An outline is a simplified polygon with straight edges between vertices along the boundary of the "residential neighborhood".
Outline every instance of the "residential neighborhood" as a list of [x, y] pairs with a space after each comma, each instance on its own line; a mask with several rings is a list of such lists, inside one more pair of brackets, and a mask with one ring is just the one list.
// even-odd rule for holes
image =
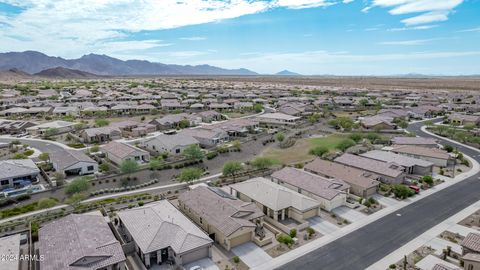
[[[88, 88], [81, 81], [49, 90], [36, 89], [37, 95], [28, 96], [12, 89], [2, 89], [0, 131], [0, 179], [1, 189], [0, 249], [8, 253], [36, 255], [44, 259], [12, 263], [11, 269], [188, 269], [262, 269], [337, 235], [345, 235], [416, 201], [430, 196], [480, 170], [475, 156], [455, 143], [461, 143], [479, 149], [480, 121], [475, 121], [476, 113], [458, 109], [461, 104], [469, 108], [477, 93], [461, 101], [449, 91], [441, 91], [433, 98], [426, 92], [410, 90], [377, 91], [373, 90], [333, 89], [303, 85], [301, 91], [294, 92], [291, 85], [238, 82], [233, 86], [222, 81], [211, 83], [194, 79], [187, 81], [163, 78], [153, 82], [131, 81], [89, 81]], [[459, 246], [449, 244], [456, 256], [447, 255], [443, 265], [439, 247], [421, 257], [436, 263], [420, 269], [473, 269], [478, 265], [475, 244], [479, 226], [473, 224], [466, 235], [454, 236]], [[407, 253], [407, 265], [414, 267], [415, 263]], [[400, 269], [402, 261], [390, 263]], [[415, 97], [415, 103], [403, 103]], [[56, 97], [44, 99], [44, 94]]]

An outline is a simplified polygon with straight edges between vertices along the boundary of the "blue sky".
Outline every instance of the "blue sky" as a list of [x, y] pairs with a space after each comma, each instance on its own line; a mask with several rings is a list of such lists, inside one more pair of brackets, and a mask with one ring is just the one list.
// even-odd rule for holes
[[38, 50], [49, 55], [74, 58], [90, 53], [105, 54], [122, 59], [143, 59], [156, 62], [179, 64], [209, 64], [227, 68], [247, 68], [262, 73], [273, 73], [286, 69], [304, 74], [367, 75], [385, 75], [413, 73], [455, 75], [456, 74], [480, 74], [480, 0], [207, 0], [0, 0], [0, 52]]

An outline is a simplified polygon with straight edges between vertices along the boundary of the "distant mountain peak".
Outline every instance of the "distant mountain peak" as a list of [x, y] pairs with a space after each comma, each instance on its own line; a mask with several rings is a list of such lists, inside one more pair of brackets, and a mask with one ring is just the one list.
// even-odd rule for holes
[[281, 71], [275, 74], [275, 75], [282, 76], [299, 76], [302, 74], [296, 73], [288, 70], [284, 70], [282, 71]]
[[86, 78], [95, 78], [99, 76], [97, 75], [86, 72], [73, 69], [70, 69], [62, 67], [56, 67], [54, 68], [50, 68], [34, 74], [36, 76], [52, 78], [79, 78], [77, 79]]

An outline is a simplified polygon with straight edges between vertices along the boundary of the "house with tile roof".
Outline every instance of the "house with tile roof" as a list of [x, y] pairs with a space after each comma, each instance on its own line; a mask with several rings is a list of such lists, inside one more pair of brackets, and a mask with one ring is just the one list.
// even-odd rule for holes
[[352, 194], [366, 198], [376, 194], [380, 182], [376, 180], [379, 178], [377, 174], [360, 169], [329, 161], [318, 158], [313, 161], [305, 165], [304, 170], [324, 177], [328, 179], [334, 179], [343, 181], [349, 184], [350, 188], [349, 190]]
[[423, 175], [431, 175], [433, 168], [434, 163], [421, 159], [403, 155], [391, 152], [378, 150], [373, 150], [365, 153], [361, 154], [361, 156], [376, 160], [381, 161], [388, 163], [395, 163], [403, 167], [405, 172], [408, 174]]
[[121, 244], [115, 237], [103, 216], [98, 211], [93, 213], [79, 214], [72, 214], [45, 224], [39, 229], [39, 241], [37, 246], [39, 253], [44, 259], [40, 261], [40, 270], [74, 270], [78, 269], [93, 270], [126, 270], [125, 260], [126, 260]]
[[81, 175], [92, 174], [98, 171], [98, 163], [80, 150], [64, 149], [50, 153], [50, 160], [52, 164], [55, 171], [63, 173], [66, 175]]
[[169, 262], [174, 262], [179, 266], [186, 264], [205, 258], [211, 257], [211, 249], [213, 242], [202, 230], [193, 223], [168, 201], [163, 200], [153, 204], [138, 208], [122, 211], [118, 213], [120, 230], [125, 233], [126, 241], [134, 243], [135, 250], [147, 268], [155, 264], [163, 264]]
[[341, 180], [332, 179], [328, 179], [305, 171], [290, 167], [287, 167], [275, 172], [271, 176], [273, 182], [318, 201], [322, 209], [329, 211], [337, 207], [345, 205], [350, 186]]
[[232, 196], [226, 192], [220, 189], [212, 187], [199, 186], [191, 190], [183, 193], [178, 198], [180, 210], [207, 233], [211, 239], [222, 246], [227, 250], [255, 239], [255, 229], [262, 224], [264, 215], [260, 209], [258, 209], [256, 204], [252, 202], [245, 202]]
[[6, 188], [10, 187], [14, 187], [16, 184], [26, 180], [27, 181], [35, 182], [40, 171], [34, 162], [30, 159], [20, 159], [16, 160], [6, 160], [0, 161], [0, 190]]
[[404, 182], [406, 174], [405, 169], [401, 165], [391, 162], [385, 162], [361, 156], [346, 153], [334, 159], [335, 162], [351, 167], [368, 171], [375, 174], [379, 176], [379, 180], [383, 182], [399, 184]]
[[429, 161], [435, 164], [436, 166], [445, 167], [454, 163], [454, 158], [446, 151], [442, 149], [435, 148], [431, 148], [419, 146], [407, 145], [393, 145], [383, 149], [385, 150], [404, 155]]
[[240, 183], [229, 185], [231, 194], [237, 198], [246, 202], [253, 202], [266, 214], [266, 219], [287, 233], [293, 228], [299, 230], [304, 229], [309, 226], [307, 219], [318, 215], [320, 207], [320, 202], [298, 192], [262, 177], [257, 177]]
[[[21, 238], [21, 234], [16, 234], [12, 235], [6, 236], [0, 238], [0, 254], [6, 258], [17, 258], [21, 253], [20, 244]], [[21, 269], [20, 266], [20, 260], [7, 259], [3, 259], [1, 262], [1, 270], [17, 270]]]
[[150, 161], [150, 156], [149, 152], [123, 142], [112, 141], [107, 144], [101, 147], [101, 151], [105, 154], [106, 158], [118, 165], [127, 160], [131, 160], [135, 161], [139, 163], [144, 163]]

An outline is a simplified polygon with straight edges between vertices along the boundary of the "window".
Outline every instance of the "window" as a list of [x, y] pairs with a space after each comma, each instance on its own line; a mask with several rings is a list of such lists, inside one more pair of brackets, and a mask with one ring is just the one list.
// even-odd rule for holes
[[200, 223], [203, 224], [203, 220], [201, 216], [200, 219]]
[[176, 149], [175, 151], [177, 154], [180, 153], [180, 149]]
[[473, 270], [473, 265], [471, 264], [469, 264], [467, 269], [469, 270]]
[[0, 180], [0, 185], [3, 185], [1, 186], [5, 185], [9, 185], [9, 180], [2, 180], [1, 182]]
[[89, 171], [93, 171], [94, 170], [94, 166], [88, 166], [87, 169]]

